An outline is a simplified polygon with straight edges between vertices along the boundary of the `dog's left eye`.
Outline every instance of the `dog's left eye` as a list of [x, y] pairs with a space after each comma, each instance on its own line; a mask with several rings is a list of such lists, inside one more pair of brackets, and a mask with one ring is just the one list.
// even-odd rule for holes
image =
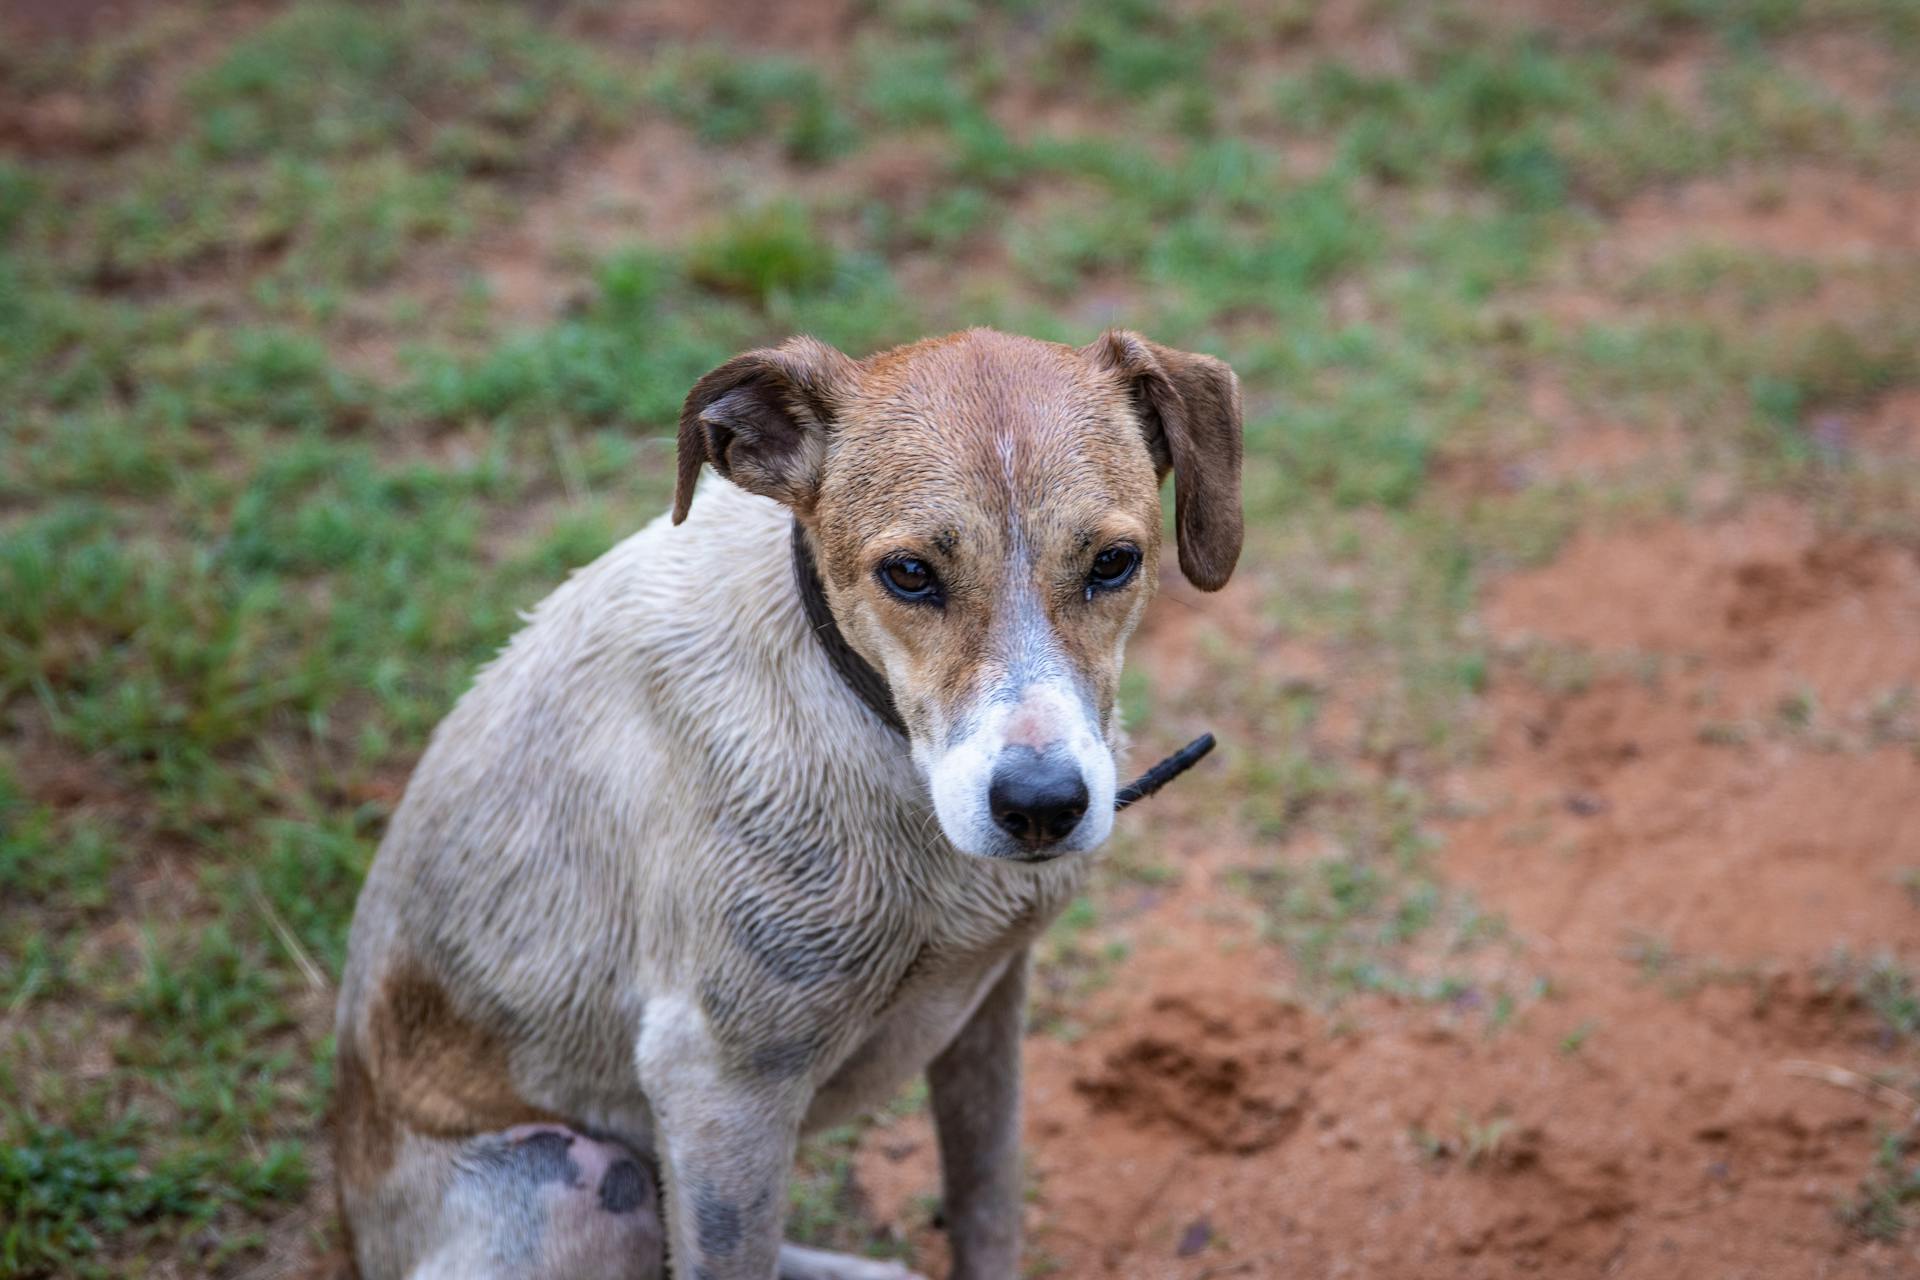
[[940, 583], [930, 566], [923, 561], [908, 556], [886, 561], [880, 566], [879, 576], [885, 586], [895, 595], [906, 600], [919, 602], [939, 600]]
[[1089, 587], [1112, 589], [1124, 585], [1135, 573], [1142, 557], [1136, 548], [1123, 544], [1107, 547], [1097, 555], [1089, 571]]

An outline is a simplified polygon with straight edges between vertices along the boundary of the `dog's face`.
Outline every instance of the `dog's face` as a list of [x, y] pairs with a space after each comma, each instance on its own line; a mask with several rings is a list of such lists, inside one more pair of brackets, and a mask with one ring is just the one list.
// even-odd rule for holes
[[1114, 706], [1124, 646], [1156, 583], [1161, 542], [1160, 481], [1169, 468], [1177, 474], [1181, 566], [1205, 590], [1223, 585], [1240, 550], [1238, 385], [1225, 365], [1116, 332], [1081, 350], [979, 329], [886, 352], [859, 363], [808, 339], [740, 357], [701, 380], [682, 415], [680, 517], [703, 459], [744, 487], [784, 500], [807, 526], [833, 615], [849, 642], [885, 676], [946, 836], [964, 853], [1032, 862], [1096, 847], [1111, 831], [1116, 780]]

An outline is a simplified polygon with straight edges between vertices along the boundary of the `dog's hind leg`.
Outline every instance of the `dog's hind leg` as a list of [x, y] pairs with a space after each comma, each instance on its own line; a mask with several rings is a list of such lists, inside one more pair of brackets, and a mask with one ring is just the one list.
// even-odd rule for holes
[[399, 1160], [372, 1196], [343, 1196], [363, 1280], [665, 1280], [664, 1248], [654, 1177], [641, 1159], [617, 1143], [595, 1139], [558, 1124], [534, 1124], [458, 1140], [407, 1137]]

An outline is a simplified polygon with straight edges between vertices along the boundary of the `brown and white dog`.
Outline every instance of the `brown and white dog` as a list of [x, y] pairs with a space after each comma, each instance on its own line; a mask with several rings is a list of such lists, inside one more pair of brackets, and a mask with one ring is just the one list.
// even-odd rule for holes
[[[1179, 565], [1202, 590], [1224, 585], [1241, 549], [1239, 388], [1227, 365], [1116, 331], [1082, 350], [979, 329], [855, 360], [808, 338], [739, 356], [701, 379], [685, 403], [675, 509], [580, 572], [548, 598], [437, 730], [361, 892], [338, 1012], [337, 1172], [351, 1250], [362, 1277], [662, 1277], [745, 1280], [906, 1276], [900, 1267], [781, 1244], [788, 1178], [799, 1136], [885, 1103], [912, 1073], [928, 1074], [957, 1277], [1014, 1277], [1020, 1253], [1020, 1042], [1028, 945], [1076, 891], [1113, 821], [1121, 651], [1153, 592], [1161, 545], [1160, 480], [1175, 474]], [[905, 738], [854, 692], [810, 623], [795, 578], [809, 552], [841, 643], [879, 672]], [[731, 483], [694, 488], [704, 462]]]

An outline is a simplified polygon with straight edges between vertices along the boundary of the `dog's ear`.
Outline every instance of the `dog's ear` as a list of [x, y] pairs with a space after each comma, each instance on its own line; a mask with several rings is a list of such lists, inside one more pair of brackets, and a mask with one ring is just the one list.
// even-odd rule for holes
[[1241, 499], [1242, 411], [1238, 379], [1228, 365], [1214, 357], [1163, 347], [1127, 330], [1112, 330], [1081, 351], [1083, 356], [1126, 381], [1159, 475], [1174, 472], [1178, 553], [1183, 574], [1199, 589], [1213, 592], [1226, 584], [1237, 561], [1244, 537]]
[[804, 514], [812, 508], [825, 455], [827, 438], [858, 377], [858, 365], [838, 350], [807, 337], [795, 337], [779, 346], [739, 355], [701, 378], [687, 397], [679, 417], [677, 477], [672, 516], [675, 525], [686, 519], [702, 463], [711, 463], [719, 474], [748, 491], [774, 498]]

